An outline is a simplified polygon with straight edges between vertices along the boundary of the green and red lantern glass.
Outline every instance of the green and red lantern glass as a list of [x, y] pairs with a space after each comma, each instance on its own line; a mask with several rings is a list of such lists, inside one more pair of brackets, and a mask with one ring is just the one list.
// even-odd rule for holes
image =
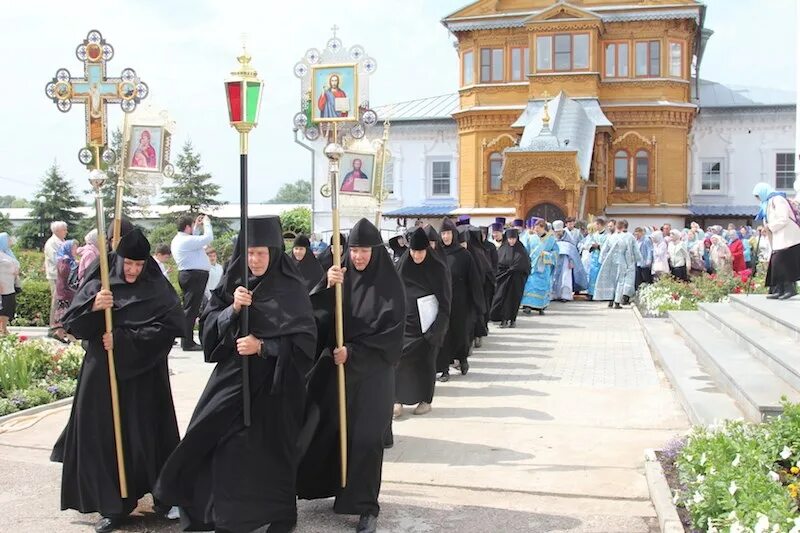
[[241, 125], [248, 125], [252, 127], [257, 126], [263, 83], [257, 79], [239, 79], [225, 82], [228, 105], [229, 117], [232, 126]]

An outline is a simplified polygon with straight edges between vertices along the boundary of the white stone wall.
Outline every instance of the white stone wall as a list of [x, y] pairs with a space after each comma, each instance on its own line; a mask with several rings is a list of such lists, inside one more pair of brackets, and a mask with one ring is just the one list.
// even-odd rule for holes
[[[795, 108], [765, 106], [761, 108], [735, 109], [727, 110], [717, 109], [701, 109], [688, 140], [690, 149], [689, 170], [689, 182], [690, 204], [737, 205], [755, 205], [752, 190], [755, 184], [761, 181], [776, 185], [775, 154], [795, 152], [796, 139]], [[719, 192], [701, 191], [702, 162], [722, 161], [722, 188]]]

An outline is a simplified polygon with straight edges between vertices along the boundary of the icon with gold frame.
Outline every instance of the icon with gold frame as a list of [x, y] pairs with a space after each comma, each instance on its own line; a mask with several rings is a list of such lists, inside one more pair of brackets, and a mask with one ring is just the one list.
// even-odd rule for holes
[[331, 64], [311, 65], [311, 118], [313, 123], [336, 122], [359, 122], [358, 68], [356, 63], [329, 65]]

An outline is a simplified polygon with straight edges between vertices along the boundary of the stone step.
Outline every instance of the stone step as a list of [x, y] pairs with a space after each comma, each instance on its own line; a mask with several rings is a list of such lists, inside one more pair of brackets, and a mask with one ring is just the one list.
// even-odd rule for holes
[[727, 303], [709, 303], [699, 305], [700, 311], [725, 335], [737, 341], [739, 345], [761, 361], [777, 376], [788, 383], [796, 390], [800, 390], [800, 351], [795, 340], [791, 337], [783, 334], [783, 331], [774, 329], [736, 307]]
[[783, 395], [795, 399], [798, 393], [789, 385], [778, 377], [765, 365], [741, 347], [737, 342], [723, 334], [698, 311], [679, 311], [668, 313], [676, 329], [718, 386], [733, 398], [749, 420], [759, 422], [770, 416], [778, 416], [782, 411], [780, 400]]
[[768, 300], [765, 295], [730, 295], [730, 302], [738, 309], [768, 326], [800, 342], [800, 297], [796, 297], [792, 300], [784, 301]]
[[666, 374], [671, 383], [679, 401], [693, 424], [708, 425], [724, 419], [743, 419], [744, 415], [731, 397], [719, 389], [688, 346], [676, 332], [671, 320], [659, 319], [643, 319], [642, 324], [646, 340], [656, 361]]

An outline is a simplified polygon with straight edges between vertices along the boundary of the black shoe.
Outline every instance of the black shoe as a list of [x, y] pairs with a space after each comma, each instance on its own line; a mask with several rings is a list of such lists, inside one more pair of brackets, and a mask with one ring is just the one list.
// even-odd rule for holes
[[477, 348], [481, 348], [482, 346], [482, 338], [480, 337], [476, 337], [474, 341], [474, 347]]
[[516, 326], [516, 322], [515, 320], [511, 320], [508, 326], [510, 328], [515, 328]]
[[766, 296], [767, 299], [777, 300], [777, 299], [781, 298], [782, 294], [781, 292], [775, 292]]
[[620, 309], [622, 308], [620, 303], [614, 303], [614, 309]]
[[362, 514], [360, 517], [359, 522], [356, 528], [356, 533], [376, 533], [377, 529], [377, 517], [369, 514]]
[[109, 533], [116, 530], [123, 522], [125, 520], [121, 517], [113, 516], [115, 517], [102, 517], [95, 525], [95, 533]]
[[469, 369], [469, 365], [468, 360], [464, 359], [463, 361], [462, 359], [460, 366], [460, 370], [462, 375], [466, 375], [468, 373]]
[[193, 345], [186, 347], [182, 347], [183, 351], [192, 352], [199, 351], [203, 351], [203, 349], [201, 345], [197, 344], [193, 344]]
[[792, 298], [798, 294], [794, 291], [790, 292], [786, 292], [779, 296], [778, 300], [787, 300]]
[[296, 526], [296, 520], [291, 521], [284, 521], [274, 522], [270, 524], [265, 533], [290, 533], [295, 530]]
[[545, 313], [544, 309], [539, 309], [541, 310], [538, 310], [539, 315], [541, 316], [545, 315]]
[[532, 314], [532, 309], [527, 307], [526, 307], [524, 308], [523, 309], [523, 314], [529, 315]]
[[614, 302], [613, 301], [609, 301], [608, 304], [608, 308], [613, 308], [614, 304]]
[[499, 327], [503, 329], [507, 328], [508, 326], [508, 322], [504, 320], [500, 323]]
[[624, 295], [622, 300], [622, 304], [624, 305], [628, 305], [630, 302], [630, 297], [626, 295]]
[[448, 382], [449, 380], [449, 373], [448, 371], [444, 371], [438, 379], [438, 381], [443, 382]]

